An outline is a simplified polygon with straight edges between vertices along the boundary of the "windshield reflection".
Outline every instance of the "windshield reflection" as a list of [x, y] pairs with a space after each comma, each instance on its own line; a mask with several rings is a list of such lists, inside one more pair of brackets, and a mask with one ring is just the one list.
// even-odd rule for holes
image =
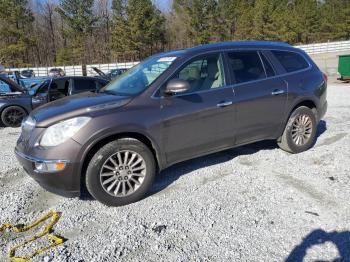
[[164, 71], [168, 69], [171, 64], [175, 61], [176, 57], [152, 57], [146, 60], [127, 71], [119, 77], [113, 81], [103, 88], [102, 88], [100, 92], [103, 92], [116, 95], [133, 96], [140, 93], [149, 87]]

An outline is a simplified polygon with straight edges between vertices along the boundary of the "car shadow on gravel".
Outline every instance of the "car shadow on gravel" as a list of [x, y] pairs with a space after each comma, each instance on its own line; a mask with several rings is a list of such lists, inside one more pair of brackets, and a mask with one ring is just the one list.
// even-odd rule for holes
[[325, 120], [320, 120], [320, 122], [319, 122], [316, 135], [317, 135], [317, 140], [327, 129], [327, 124]]
[[[222, 163], [230, 161], [237, 156], [250, 155], [254, 154], [262, 150], [273, 150], [278, 148], [277, 144], [275, 140], [268, 140], [264, 141], [258, 142], [251, 144], [242, 146], [201, 157], [176, 164], [162, 171], [156, 178], [155, 184], [153, 186], [148, 196], [155, 194], [163, 190], [168, 187], [182, 176], [190, 173], [201, 168], [205, 168]], [[316, 141], [327, 129], [326, 121], [322, 120], [319, 123], [317, 130], [317, 137]]]
[[313, 248], [314, 246], [321, 245], [327, 242], [333, 243], [337, 247], [339, 255], [340, 256], [335, 259], [331, 261], [335, 261], [350, 262], [350, 231], [336, 232], [338, 231], [331, 232], [327, 232], [321, 229], [318, 229], [313, 231], [303, 239], [301, 243], [295, 247], [285, 261], [286, 262], [302, 262], [307, 255], [307, 251]]
[[276, 142], [272, 140], [266, 140], [268, 141], [263, 141], [223, 151], [205, 156], [197, 158], [176, 164], [162, 171], [156, 178], [156, 180], [148, 196], [155, 194], [167, 188], [168, 187], [182, 176], [186, 175], [196, 170], [209, 167], [215, 165], [230, 161], [238, 156], [249, 155], [255, 154], [261, 150], [273, 150], [277, 148]]

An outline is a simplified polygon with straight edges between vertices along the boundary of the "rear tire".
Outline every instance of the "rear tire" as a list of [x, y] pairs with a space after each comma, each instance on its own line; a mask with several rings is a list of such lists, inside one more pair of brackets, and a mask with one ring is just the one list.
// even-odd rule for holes
[[294, 110], [291, 115], [289, 119], [282, 135], [278, 141], [278, 146], [283, 150], [292, 153], [300, 153], [305, 151], [311, 148], [314, 144], [316, 139], [317, 125], [316, 117], [311, 108], [301, 106]]
[[1, 120], [4, 126], [5, 125], [7, 127], [20, 127], [23, 120], [27, 115], [27, 113], [22, 107], [16, 106], [9, 106], [2, 111], [1, 116]]
[[90, 194], [98, 201], [108, 206], [120, 206], [129, 204], [141, 200], [146, 194], [152, 186], [156, 173], [156, 164], [152, 153], [148, 147], [138, 140], [130, 138], [124, 138], [109, 143], [102, 147], [92, 158], [88, 166], [86, 176], [86, 187]]

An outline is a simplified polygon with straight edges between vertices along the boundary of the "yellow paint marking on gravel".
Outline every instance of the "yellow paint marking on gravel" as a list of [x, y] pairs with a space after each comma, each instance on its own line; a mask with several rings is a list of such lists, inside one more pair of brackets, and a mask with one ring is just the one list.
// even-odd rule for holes
[[[20, 243], [10, 248], [9, 253], [9, 260], [16, 262], [23, 262], [27, 261], [31, 259], [35, 256], [51, 248], [63, 243], [65, 239], [59, 236], [55, 235], [51, 233], [54, 226], [58, 221], [61, 215], [60, 212], [51, 211], [39, 219], [38, 219], [28, 225], [20, 226], [15, 226], [11, 224], [4, 224], [0, 226], [0, 233], [7, 229], [11, 230], [16, 233], [24, 232], [36, 227], [46, 221], [46, 220], [51, 219], [45, 228], [40, 232]], [[33, 252], [25, 257], [16, 257], [15, 254], [17, 249], [24, 246], [29, 243], [34, 241], [40, 238], [44, 237], [45, 235], [52, 243], [49, 245], [38, 249]]]

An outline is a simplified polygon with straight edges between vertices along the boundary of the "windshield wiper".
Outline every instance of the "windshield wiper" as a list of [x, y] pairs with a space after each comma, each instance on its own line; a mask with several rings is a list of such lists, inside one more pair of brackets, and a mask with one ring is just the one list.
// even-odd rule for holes
[[110, 90], [103, 90], [105, 91], [101, 91], [100, 93], [104, 93], [116, 96], [128, 97], [132, 97], [136, 95], [132, 94], [124, 93], [117, 92]]
[[98, 93], [103, 93], [107, 94], [114, 95], [118, 96], [119, 94], [113, 91], [109, 90], [105, 90], [101, 91], [99, 89]]

